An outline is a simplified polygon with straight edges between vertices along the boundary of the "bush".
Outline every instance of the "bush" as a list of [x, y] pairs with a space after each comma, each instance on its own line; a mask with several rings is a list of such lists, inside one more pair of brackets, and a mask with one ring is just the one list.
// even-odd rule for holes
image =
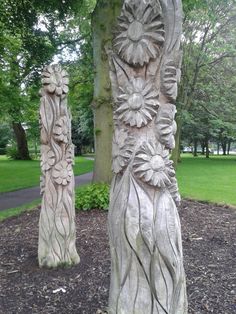
[[19, 160], [20, 158], [17, 148], [16, 144], [12, 144], [11, 146], [7, 146], [6, 150], [6, 154], [8, 158], [15, 160]]
[[99, 183], [95, 184], [92, 184], [80, 187], [76, 189], [75, 204], [76, 208], [81, 210], [88, 211], [86, 210], [97, 209], [108, 210], [109, 204], [109, 185], [104, 183]]

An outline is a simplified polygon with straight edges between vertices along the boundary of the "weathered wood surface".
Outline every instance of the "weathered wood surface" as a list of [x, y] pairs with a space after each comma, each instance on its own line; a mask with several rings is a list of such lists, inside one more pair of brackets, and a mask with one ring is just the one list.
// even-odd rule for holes
[[169, 158], [170, 151], [175, 147], [174, 136], [176, 129], [176, 124], [174, 120], [176, 111], [175, 102], [177, 95], [177, 84], [180, 78], [180, 69], [181, 61], [180, 42], [182, 19], [182, 9], [180, 0], [125, 0], [117, 25], [113, 43], [113, 50], [108, 52], [110, 59], [110, 73], [114, 102], [113, 168], [114, 176], [111, 189], [111, 197], [109, 216], [109, 230], [112, 264], [109, 306], [109, 314], [187, 314], [187, 308], [185, 276], [183, 265], [181, 230], [177, 208], [180, 198], [173, 163]]
[[76, 251], [75, 240], [76, 239], [74, 217], [75, 219], [74, 192], [74, 176], [72, 167], [74, 158], [74, 147], [71, 140], [71, 118], [67, 106], [68, 82], [69, 84], [68, 74], [57, 65], [46, 67], [42, 75], [43, 88], [41, 90], [40, 121], [41, 133], [41, 171], [42, 169], [41, 184], [42, 204], [39, 225], [39, 235], [38, 258], [40, 266], [52, 267], [56, 267], [60, 265], [69, 265], [79, 263], [79, 257]]

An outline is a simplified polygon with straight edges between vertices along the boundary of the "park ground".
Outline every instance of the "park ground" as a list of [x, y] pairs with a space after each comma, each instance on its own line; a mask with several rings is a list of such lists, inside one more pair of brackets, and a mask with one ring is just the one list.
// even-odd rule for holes
[[[0, 280], [1, 284], [0, 293], [0, 314], [20, 313], [25, 314], [32, 313], [89, 314], [104, 313], [107, 306], [109, 285], [110, 259], [107, 230], [107, 212], [95, 210], [88, 212], [79, 212], [76, 217], [77, 231], [77, 244], [82, 263], [69, 269], [48, 270], [39, 268], [37, 262], [37, 248], [39, 207], [38, 209], [6, 220], [1, 223], [0, 244]], [[179, 211], [182, 225], [184, 261], [187, 278], [187, 284], [189, 307], [189, 314], [231, 314], [236, 313], [236, 271], [235, 267], [236, 249], [236, 213], [232, 208], [194, 201], [188, 201], [184, 200]]]
[[[20, 215], [6, 219], [0, 223], [0, 314], [23, 313], [43, 313], [47, 314], [54, 313], [101, 314], [106, 312], [109, 287], [110, 259], [107, 230], [107, 211], [95, 210], [87, 212], [79, 211], [76, 216], [78, 250], [81, 258], [81, 263], [69, 269], [46, 270], [38, 268], [37, 253], [38, 225], [40, 206], [33, 205], [34, 210], [28, 211]], [[236, 183], [236, 156], [214, 156], [208, 160], [201, 157], [194, 158], [189, 155], [184, 155], [177, 171], [178, 179], [181, 193], [184, 199], [179, 210], [182, 227], [184, 258], [187, 280], [187, 286], [189, 306], [189, 314], [231, 314], [236, 313], [236, 213], [236, 195], [235, 191]], [[93, 161], [87, 161], [83, 159], [76, 159], [76, 168], [82, 170], [84, 160], [86, 171], [92, 171]], [[26, 168], [19, 170], [19, 164], [5, 160], [5, 164], [15, 174], [21, 171], [26, 174]], [[37, 162], [31, 162], [25, 167], [34, 166], [28, 173], [37, 176], [39, 172]], [[7, 171], [2, 178], [7, 178]]]

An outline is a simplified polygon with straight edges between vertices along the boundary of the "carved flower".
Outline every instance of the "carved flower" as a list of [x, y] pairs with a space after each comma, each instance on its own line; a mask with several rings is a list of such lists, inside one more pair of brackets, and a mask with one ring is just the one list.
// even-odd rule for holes
[[46, 171], [48, 170], [54, 165], [55, 161], [55, 156], [54, 152], [50, 149], [51, 148], [45, 145], [42, 145], [41, 148], [41, 167], [42, 171]]
[[175, 120], [174, 120], [176, 112], [176, 108], [175, 105], [171, 104], [167, 103], [169, 104], [165, 104], [159, 108], [158, 116], [156, 122], [157, 129], [159, 137], [160, 142], [168, 149], [173, 149], [175, 146], [175, 138], [174, 136], [176, 132], [177, 128]]
[[134, 172], [136, 176], [145, 182], [149, 183], [149, 184], [157, 187], [164, 188], [171, 184], [171, 179], [175, 174], [172, 161], [168, 160], [168, 154], [164, 153], [160, 145], [156, 147], [150, 143], [144, 143], [136, 154], [133, 165], [134, 167]]
[[68, 143], [68, 131], [69, 133], [68, 127], [68, 123], [67, 118], [65, 115], [57, 120], [53, 129], [53, 132], [55, 139], [56, 140], [60, 142]]
[[158, 100], [159, 96], [153, 85], [150, 81], [145, 81], [141, 78], [136, 78], [131, 80], [129, 85], [125, 86], [125, 90], [121, 89], [119, 90], [123, 93], [119, 95], [117, 99], [118, 101], [118, 107], [115, 113], [117, 113], [119, 118], [125, 123], [131, 126], [136, 126], [139, 128], [143, 126], [148, 124], [156, 113], [159, 105]]
[[63, 94], [67, 94], [69, 90], [68, 86], [69, 82], [68, 74], [65, 70], [61, 70], [61, 67], [58, 65], [53, 65], [51, 66], [47, 66], [42, 74], [42, 82], [44, 85], [45, 90], [46, 90], [50, 93], [56, 93], [56, 95], [60, 96]]
[[113, 159], [112, 168], [113, 172], [117, 174], [125, 168], [132, 154], [134, 145], [134, 138], [129, 136], [126, 130], [116, 130], [114, 133], [113, 137], [112, 154], [112, 161]]
[[178, 80], [177, 70], [175, 65], [173, 61], [167, 61], [164, 66], [163, 69], [164, 69], [162, 75], [162, 90], [166, 97], [167, 96], [170, 100], [174, 101], [176, 99], [177, 95], [177, 78]]
[[62, 162], [57, 163], [54, 168], [52, 172], [52, 175], [54, 179], [54, 181], [58, 184], [66, 185], [71, 181], [73, 173], [72, 166], [73, 165], [69, 164], [65, 161], [60, 161]]
[[119, 21], [117, 35], [114, 40], [114, 46], [121, 58], [130, 64], [142, 66], [150, 60], [156, 58], [159, 54], [160, 48], [164, 41], [164, 26], [161, 19], [160, 9], [151, 5], [149, 1], [139, 0], [140, 1], [135, 0], [126, 2], [122, 11], [121, 15], [118, 19]]

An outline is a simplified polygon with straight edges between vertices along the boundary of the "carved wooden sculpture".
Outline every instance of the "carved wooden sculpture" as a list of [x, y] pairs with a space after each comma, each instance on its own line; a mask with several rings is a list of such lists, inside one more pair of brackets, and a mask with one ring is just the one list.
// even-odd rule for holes
[[108, 52], [110, 56], [110, 72], [114, 101], [113, 171], [115, 175], [112, 182], [109, 217], [109, 230], [112, 264], [109, 306], [110, 314], [147, 314], [151, 313], [162, 314], [187, 314], [186, 290], [182, 251], [181, 229], [176, 205], [180, 203], [180, 197], [172, 161], [168, 157], [175, 144], [174, 137], [176, 126], [174, 119], [176, 111], [175, 104], [177, 93], [177, 83], [180, 77], [180, 66], [181, 62], [180, 43], [182, 16], [181, 0], [125, 0], [118, 23], [113, 43], [113, 50]]
[[40, 121], [41, 127], [41, 168], [42, 172], [41, 181], [42, 205], [39, 226], [39, 236], [38, 257], [40, 266], [52, 267], [56, 267], [63, 264], [68, 265], [79, 263], [79, 257], [76, 251], [75, 240], [76, 240], [74, 219], [75, 215], [74, 198], [74, 176], [72, 167], [74, 158], [73, 154], [74, 148], [71, 139], [71, 119], [70, 114], [67, 108], [68, 78], [68, 74], [57, 65], [46, 67], [42, 75], [42, 79], [43, 87], [41, 91]]

